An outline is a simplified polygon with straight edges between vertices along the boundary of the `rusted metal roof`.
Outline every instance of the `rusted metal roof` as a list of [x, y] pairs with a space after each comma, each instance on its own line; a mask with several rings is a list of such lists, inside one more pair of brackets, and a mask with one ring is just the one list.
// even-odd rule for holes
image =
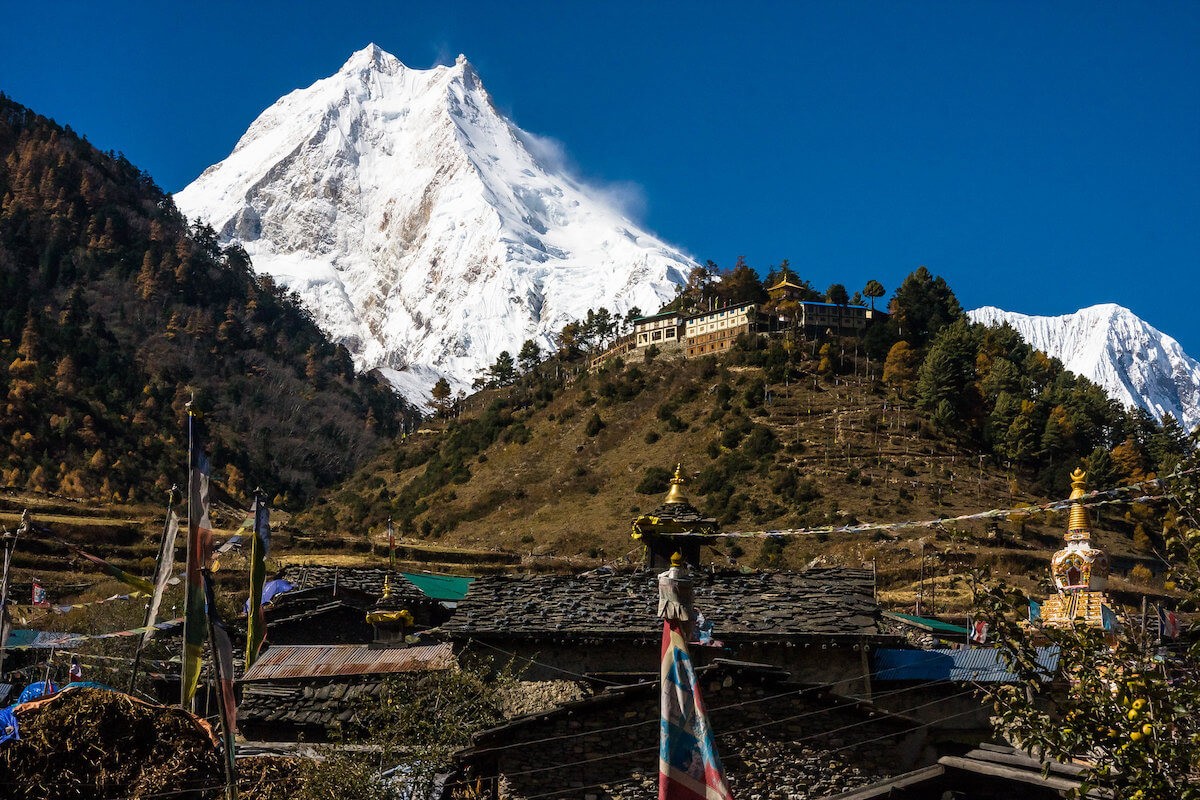
[[450, 643], [443, 642], [435, 644], [398, 648], [379, 648], [366, 645], [276, 645], [269, 648], [242, 678], [244, 682], [253, 681], [338, 676], [378, 674], [447, 669], [453, 665], [454, 659]]

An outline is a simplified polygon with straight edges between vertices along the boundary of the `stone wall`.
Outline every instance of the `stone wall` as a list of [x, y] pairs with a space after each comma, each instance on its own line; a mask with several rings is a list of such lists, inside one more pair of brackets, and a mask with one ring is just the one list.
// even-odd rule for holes
[[[702, 689], [732, 793], [741, 800], [788, 800], [821, 796], [856, 787], [933, 762], [936, 756], [926, 748], [924, 730], [912, 730], [917, 723], [818, 691], [807, 691], [795, 684], [756, 680], [753, 676], [715, 671], [702, 678]], [[656, 684], [618, 690], [570, 705], [551, 714], [518, 722], [479, 736], [475, 751], [465, 757], [467, 779], [486, 778], [498, 797], [516, 800], [548, 793], [585, 800], [631, 800], [656, 797], [659, 698]]]

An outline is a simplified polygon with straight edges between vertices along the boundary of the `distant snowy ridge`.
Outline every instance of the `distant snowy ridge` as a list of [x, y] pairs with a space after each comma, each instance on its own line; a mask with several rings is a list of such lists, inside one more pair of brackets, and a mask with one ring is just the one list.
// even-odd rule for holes
[[1114, 304], [1103, 304], [1082, 309], [1074, 313], [1055, 317], [1026, 315], [986, 306], [967, 313], [973, 321], [995, 326], [1008, 322], [1032, 346], [1062, 361], [1067, 369], [1098, 384], [1113, 398], [1127, 406], [1143, 408], [1158, 420], [1168, 414], [1175, 416], [1190, 431], [1200, 422], [1200, 363], [1186, 354], [1175, 339], [1159, 331], [1122, 306]]
[[601, 305], [622, 315], [634, 306], [649, 314], [671, 299], [695, 263], [691, 257], [637, 227], [601, 191], [581, 184], [562, 171], [539, 138], [522, 131], [498, 113], [471, 65], [461, 55], [454, 65], [416, 71], [373, 45], [353, 54], [336, 74], [283, 97], [255, 119], [229, 156], [174, 196], [180, 211], [212, 224], [223, 242], [238, 242], [249, 252], [255, 269], [297, 293], [323, 329], [348, 347], [359, 368], [381, 368], [403, 394], [421, 403], [438, 375], [446, 375], [457, 388], [467, 387], [504, 349], [514, 354], [527, 338], [547, 349], [562, 326]]

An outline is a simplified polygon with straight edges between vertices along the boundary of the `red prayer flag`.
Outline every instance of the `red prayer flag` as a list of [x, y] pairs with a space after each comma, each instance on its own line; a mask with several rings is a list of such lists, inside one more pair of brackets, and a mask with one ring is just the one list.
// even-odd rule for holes
[[664, 620], [661, 671], [661, 719], [659, 800], [731, 800], [732, 796], [726, 784], [721, 763], [715, 747], [715, 738], [709, 724], [681, 623]]

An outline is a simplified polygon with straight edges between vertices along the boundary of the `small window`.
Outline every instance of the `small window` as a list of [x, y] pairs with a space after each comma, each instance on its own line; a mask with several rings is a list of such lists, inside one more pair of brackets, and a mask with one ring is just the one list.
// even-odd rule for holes
[[676, 329], [668, 329], [666, 333], [666, 338], [676, 338]]
[[654, 331], [652, 335], [653, 341], [657, 341], [662, 339], [662, 331]]

